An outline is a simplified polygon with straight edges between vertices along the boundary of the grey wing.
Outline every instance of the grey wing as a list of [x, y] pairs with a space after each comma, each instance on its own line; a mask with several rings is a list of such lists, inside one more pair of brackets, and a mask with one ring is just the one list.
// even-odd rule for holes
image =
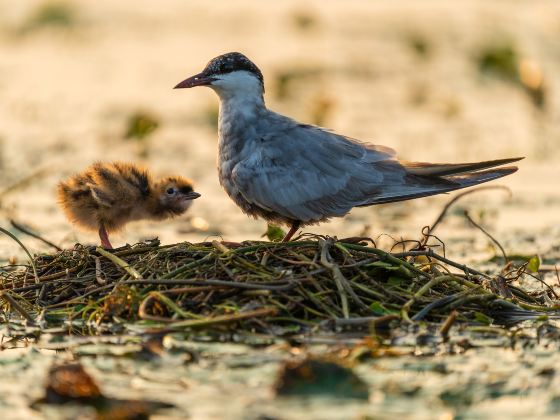
[[383, 184], [401, 184], [406, 173], [400, 164], [392, 158], [394, 152], [390, 149], [382, 147], [362, 144], [357, 141], [311, 126], [297, 125], [263, 137], [263, 146], [249, 158], [239, 163], [233, 170], [232, 178], [247, 201], [264, 209], [275, 212], [285, 217], [306, 222], [317, 221], [325, 218], [344, 215], [353, 207], [366, 204], [369, 199], [383, 193]]
[[[367, 144], [312, 126], [299, 124], [291, 119], [272, 113], [271, 119], [263, 119], [261, 145], [256, 147], [250, 155], [235, 166], [231, 176], [239, 191], [248, 202], [291, 219], [307, 222], [319, 221], [326, 218], [345, 215], [353, 207], [393, 202], [443, 193], [489, 181], [513, 173], [517, 168], [502, 168], [456, 175], [456, 165], [449, 165], [433, 174], [419, 169], [419, 165], [402, 163], [397, 160], [393, 150], [385, 147]], [[467, 170], [498, 166], [518, 159], [500, 160], [467, 165]], [[277, 128], [271, 133], [270, 127]]]

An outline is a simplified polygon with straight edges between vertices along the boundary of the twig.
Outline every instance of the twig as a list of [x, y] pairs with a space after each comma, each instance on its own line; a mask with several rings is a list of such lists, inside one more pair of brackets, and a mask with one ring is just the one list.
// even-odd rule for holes
[[406, 253], [388, 253], [379, 249], [363, 246], [352, 244], [342, 243], [343, 246], [349, 249], [353, 249], [367, 253], [371, 253], [377, 255], [381, 259], [396, 265], [399, 265], [407, 269], [411, 272], [416, 274], [421, 277], [430, 278], [430, 275], [422, 271], [416, 267], [404, 260], [400, 259], [401, 255]]
[[0, 291], [0, 297], [7, 301], [11, 306], [14, 309], [18, 312], [30, 323], [34, 325], [35, 325], [35, 321], [27, 311], [21, 306], [19, 304], [10, 294], [5, 291]]
[[433, 278], [419, 289], [412, 297], [412, 298], [403, 305], [401, 309], [401, 315], [403, 319], [407, 321], [412, 322], [408, 314], [409, 310], [416, 301], [433, 287], [444, 281], [455, 281], [458, 279], [454, 276], [448, 275], [444, 275]]
[[[148, 295], [142, 302], [139, 307], [138, 312], [138, 316], [142, 319], [168, 323], [178, 321], [171, 318], [166, 317], [162, 317], [148, 314], [147, 310], [149, 306], [153, 301], [153, 300], [157, 299], [162, 295], [174, 295], [192, 293], [220, 289], [212, 286], [202, 286], [200, 287], [195, 287], [181, 288], [163, 291], [156, 294], [153, 292]], [[180, 310], [179, 312], [182, 314], [186, 314], [185, 311]], [[195, 314], [187, 313], [190, 315], [194, 315]], [[167, 301], [163, 303], [169, 303]]]
[[477, 275], [489, 279], [492, 277], [479, 271], [471, 268], [463, 264], [457, 263], [447, 258], [437, 254], [430, 249], [423, 251], [415, 251], [413, 250], [405, 252], [392, 254], [395, 257], [400, 258], [410, 256], [424, 256], [431, 257], [445, 263], [446, 264], [452, 266], [461, 270], [466, 273]]
[[222, 253], [228, 253], [232, 251], [226, 246], [222, 243], [218, 242], [217, 240], [213, 240], [212, 243], [212, 244], [214, 247], [215, 248]]
[[471, 189], [458, 194], [449, 200], [431, 226], [427, 228], [427, 233], [425, 233], [420, 241], [420, 248], [415, 247], [410, 250], [420, 249], [426, 246], [429, 237], [435, 230], [444, 218], [446, 216], [447, 212], [452, 205], [465, 196], [484, 190], [495, 189], [499, 189], [506, 190], [511, 196], [511, 191], [508, 187], [504, 186], [497, 185], [492, 185], [488, 186], [482, 186]]
[[155, 330], [161, 334], [175, 331], [179, 329], [198, 328], [230, 323], [253, 318], [267, 316], [273, 316], [278, 313], [278, 309], [274, 307], [267, 307], [255, 310], [243, 312], [231, 315], [224, 315], [196, 320], [178, 321], [172, 324], [167, 328]]
[[444, 311], [450, 311], [458, 308], [469, 303], [477, 302], [485, 305], [487, 301], [492, 301], [497, 300], [498, 296], [492, 293], [483, 293], [485, 294], [472, 295], [468, 295], [462, 298], [456, 300], [448, 305], [444, 307]]
[[[184, 318], [190, 317], [191, 318], [200, 319], [204, 317], [193, 313], [192, 312], [186, 311], [179, 307], [176, 303], [169, 299], [168, 295], [173, 294], [184, 294], [187, 289], [183, 288], [179, 293], [169, 293], [153, 291], [149, 293], [148, 297], [141, 303], [139, 310], [139, 316], [144, 319], [157, 320], [161, 322], [176, 322], [177, 320], [170, 318], [162, 317], [158, 317], [147, 314], [147, 306], [154, 300], [158, 300], [164, 304], [170, 309]], [[192, 289], [201, 289], [196, 287]]]
[[171, 279], [178, 275], [182, 275], [187, 272], [191, 269], [203, 264], [211, 260], [216, 258], [216, 255], [209, 253], [202, 258], [191, 262], [180, 267], [166, 274], [161, 278], [166, 279]]
[[[423, 308], [412, 317], [412, 321], [419, 321], [423, 319], [428, 313], [434, 309], [445, 306], [446, 305], [458, 298], [462, 294], [458, 293], [453, 295], [444, 297], [440, 299], [434, 301], [430, 303]], [[468, 294], [472, 291], [468, 290]]]
[[97, 282], [101, 285], [104, 285], [108, 282], [103, 278], [101, 265], [101, 261], [99, 257], [95, 257], [95, 277]]
[[[174, 279], [141, 279], [139, 280], [126, 280], [119, 282], [119, 285], [170, 285], [217, 286], [221, 286], [239, 289], [268, 290], [275, 291], [285, 291], [290, 290], [298, 286], [298, 283], [294, 282], [284, 283], [281, 285], [275, 286], [253, 283], [245, 283], [220, 280], [196, 280]], [[61, 302], [50, 305], [46, 308], [52, 308], [64, 306], [73, 303], [77, 302], [86, 297], [114, 287], [114, 284], [108, 284], [89, 291], [81, 295], [64, 302]]]
[[31, 231], [22, 225], [18, 223], [12, 219], [10, 219], [10, 224], [16, 229], [27, 235], [32, 237], [59, 251], [62, 251], [62, 248], [61, 248], [52, 242], [44, 238], [38, 234]]
[[374, 317], [355, 317], [347, 319], [343, 319], [339, 318], [334, 319], [335, 326], [341, 327], [346, 326], [351, 326], [372, 325], [370, 324], [378, 325], [381, 323], [388, 322], [399, 319], [401, 318], [397, 315], [390, 314], [386, 315]]
[[[341, 300], [343, 316], [347, 319], [350, 317], [348, 303], [348, 299], [346, 293], [346, 289], [343, 285], [343, 281], [340, 275], [336, 275], [334, 271], [335, 265], [329, 261], [327, 256], [328, 252], [328, 245], [327, 241], [320, 239], [319, 241], [319, 245], [321, 252], [321, 264], [333, 271], [333, 277], [339, 293]], [[337, 271], [340, 273], [340, 270]]]
[[139, 280], [131, 280], [123, 281], [119, 284], [130, 285], [139, 284], [150, 285], [184, 285], [203, 286], [205, 285], [220, 286], [243, 289], [245, 289], [279, 291], [287, 291], [297, 287], [298, 283], [296, 282], [280, 282], [276, 285], [254, 283], [229, 281], [212, 279], [203, 280], [173, 279], [143, 279]]
[[464, 214], [465, 218], [474, 226], [477, 228], [487, 236], [499, 249], [502, 254], [506, 264], [510, 261], [509, 260], [504, 249], [500, 243], [486, 230], [480, 225], [475, 222], [470, 216], [468, 212], [465, 209]]
[[33, 271], [35, 277], [35, 281], [36, 283], [40, 283], [39, 277], [38, 274], [36, 267], [35, 262], [31, 254], [25, 246], [17, 237], [7, 230], [1, 227], [0, 226], [0, 231], [8, 236], [18, 243], [21, 248], [23, 249], [29, 258]]
[[98, 246], [95, 251], [105, 257], [124, 270], [132, 277], [137, 280], [142, 279], [142, 275], [139, 274], [136, 270], [123, 260], [117, 256], [108, 252], [104, 249]]
[[442, 325], [439, 331], [440, 333], [443, 337], [447, 338], [449, 330], [455, 322], [458, 315], [458, 314], [457, 310], [453, 310], [446, 319]]

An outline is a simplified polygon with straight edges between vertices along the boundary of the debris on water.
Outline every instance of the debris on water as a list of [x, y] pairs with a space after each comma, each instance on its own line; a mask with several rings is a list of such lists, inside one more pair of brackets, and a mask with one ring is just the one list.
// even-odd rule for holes
[[547, 92], [546, 85], [541, 67], [536, 61], [525, 57], [521, 57], [514, 44], [509, 42], [504, 42], [501, 44], [490, 45], [483, 48], [477, 59], [480, 72], [497, 76], [522, 88], [527, 94], [535, 106], [540, 109], [545, 108]]
[[53, 405], [67, 405], [74, 404], [93, 407], [96, 411], [98, 419], [117, 419], [121, 420], [148, 419], [151, 413], [159, 409], [172, 407], [170, 404], [143, 400], [122, 400], [108, 397], [101, 392], [100, 388], [92, 377], [79, 362], [70, 362], [52, 366], [48, 373], [45, 393], [45, 397], [33, 403], [31, 407], [40, 410], [42, 404]]
[[52, 366], [48, 374], [45, 398], [45, 403], [52, 404], [63, 404], [71, 401], [90, 404], [98, 404], [103, 397], [98, 386], [92, 377], [88, 374], [80, 363], [67, 363], [65, 364]]
[[369, 399], [369, 394], [368, 385], [361, 379], [350, 369], [331, 361], [309, 358], [302, 361], [292, 361], [288, 362], [280, 369], [274, 388], [277, 396], [297, 396], [301, 397], [318, 396], [329, 396], [337, 398], [351, 398], [365, 400]]
[[411, 50], [415, 53], [415, 55], [422, 59], [428, 59], [432, 52], [433, 47], [430, 41], [424, 34], [417, 32], [410, 32], [405, 38], [406, 42]]
[[479, 69], [481, 72], [490, 73], [516, 83], [518, 76], [518, 70], [517, 65], [519, 58], [519, 54], [515, 46], [509, 42], [504, 42], [500, 44], [489, 45], [482, 48], [478, 58]]
[[21, 28], [21, 33], [25, 34], [36, 31], [40, 29], [47, 28], [67, 29], [76, 25], [77, 21], [77, 14], [72, 2], [54, 0], [56, 1], [52, 1], [42, 2], [31, 14]]
[[125, 139], [132, 139], [140, 141], [145, 139], [157, 129], [160, 124], [158, 118], [150, 113], [145, 111], [136, 111], [129, 116], [127, 120], [127, 125], [125, 135]]
[[318, 27], [319, 21], [316, 13], [313, 10], [301, 9], [293, 12], [291, 16], [292, 25], [299, 30], [303, 32], [309, 31]]

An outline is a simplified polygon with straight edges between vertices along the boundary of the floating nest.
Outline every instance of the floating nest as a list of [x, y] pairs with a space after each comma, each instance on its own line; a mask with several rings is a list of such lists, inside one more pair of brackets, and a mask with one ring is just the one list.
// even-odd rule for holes
[[497, 273], [483, 272], [453, 261], [426, 247], [410, 251], [391, 253], [376, 248], [374, 243], [364, 238], [341, 240], [317, 236], [308, 236], [290, 243], [265, 242], [229, 243], [225, 242], [183, 243], [161, 246], [157, 240], [111, 250], [77, 245], [72, 249], [33, 257], [27, 265], [1, 267], [2, 303], [5, 320], [25, 319], [27, 324], [47, 328], [81, 329], [81, 334], [137, 332], [216, 331], [223, 333], [245, 332], [281, 336], [319, 332], [369, 334], [373, 328], [390, 328], [395, 325], [421, 321], [436, 325], [444, 335], [453, 323], [508, 325], [522, 320], [556, 316], [552, 302], [558, 299], [553, 289], [543, 284], [538, 291], [527, 292], [522, 286], [524, 278], [532, 279], [526, 264], [508, 265]]

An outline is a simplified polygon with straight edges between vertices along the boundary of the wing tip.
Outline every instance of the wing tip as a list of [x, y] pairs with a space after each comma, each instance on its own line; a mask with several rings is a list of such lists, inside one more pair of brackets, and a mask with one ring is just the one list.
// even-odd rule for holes
[[503, 159], [504, 163], [503, 164], [511, 163], [520, 161], [526, 158], [524, 157], [526, 156], [523, 156], [519, 157]]
[[420, 162], [411, 162], [401, 161], [401, 163], [409, 173], [422, 176], [430, 176], [447, 177], [456, 175], [472, 173], [472, 174], [481, 172], [486, 169], [493, 168], [519, 161], [524, 159], [526, 157], [516, 157], [514, 158], [497, 159], [495, 160], [468, 163], [448, 164], [436, 164]]
[[479, 184], [487, 182], [507, 176], [517, 172], [519, 168], [516, 166], [507, 166], [498, 168], [461, 174], [454, 176], [449, 176], [444, 178], [450, 181], [457, 182], [462, 185], [461, 189], [462, 188]]

